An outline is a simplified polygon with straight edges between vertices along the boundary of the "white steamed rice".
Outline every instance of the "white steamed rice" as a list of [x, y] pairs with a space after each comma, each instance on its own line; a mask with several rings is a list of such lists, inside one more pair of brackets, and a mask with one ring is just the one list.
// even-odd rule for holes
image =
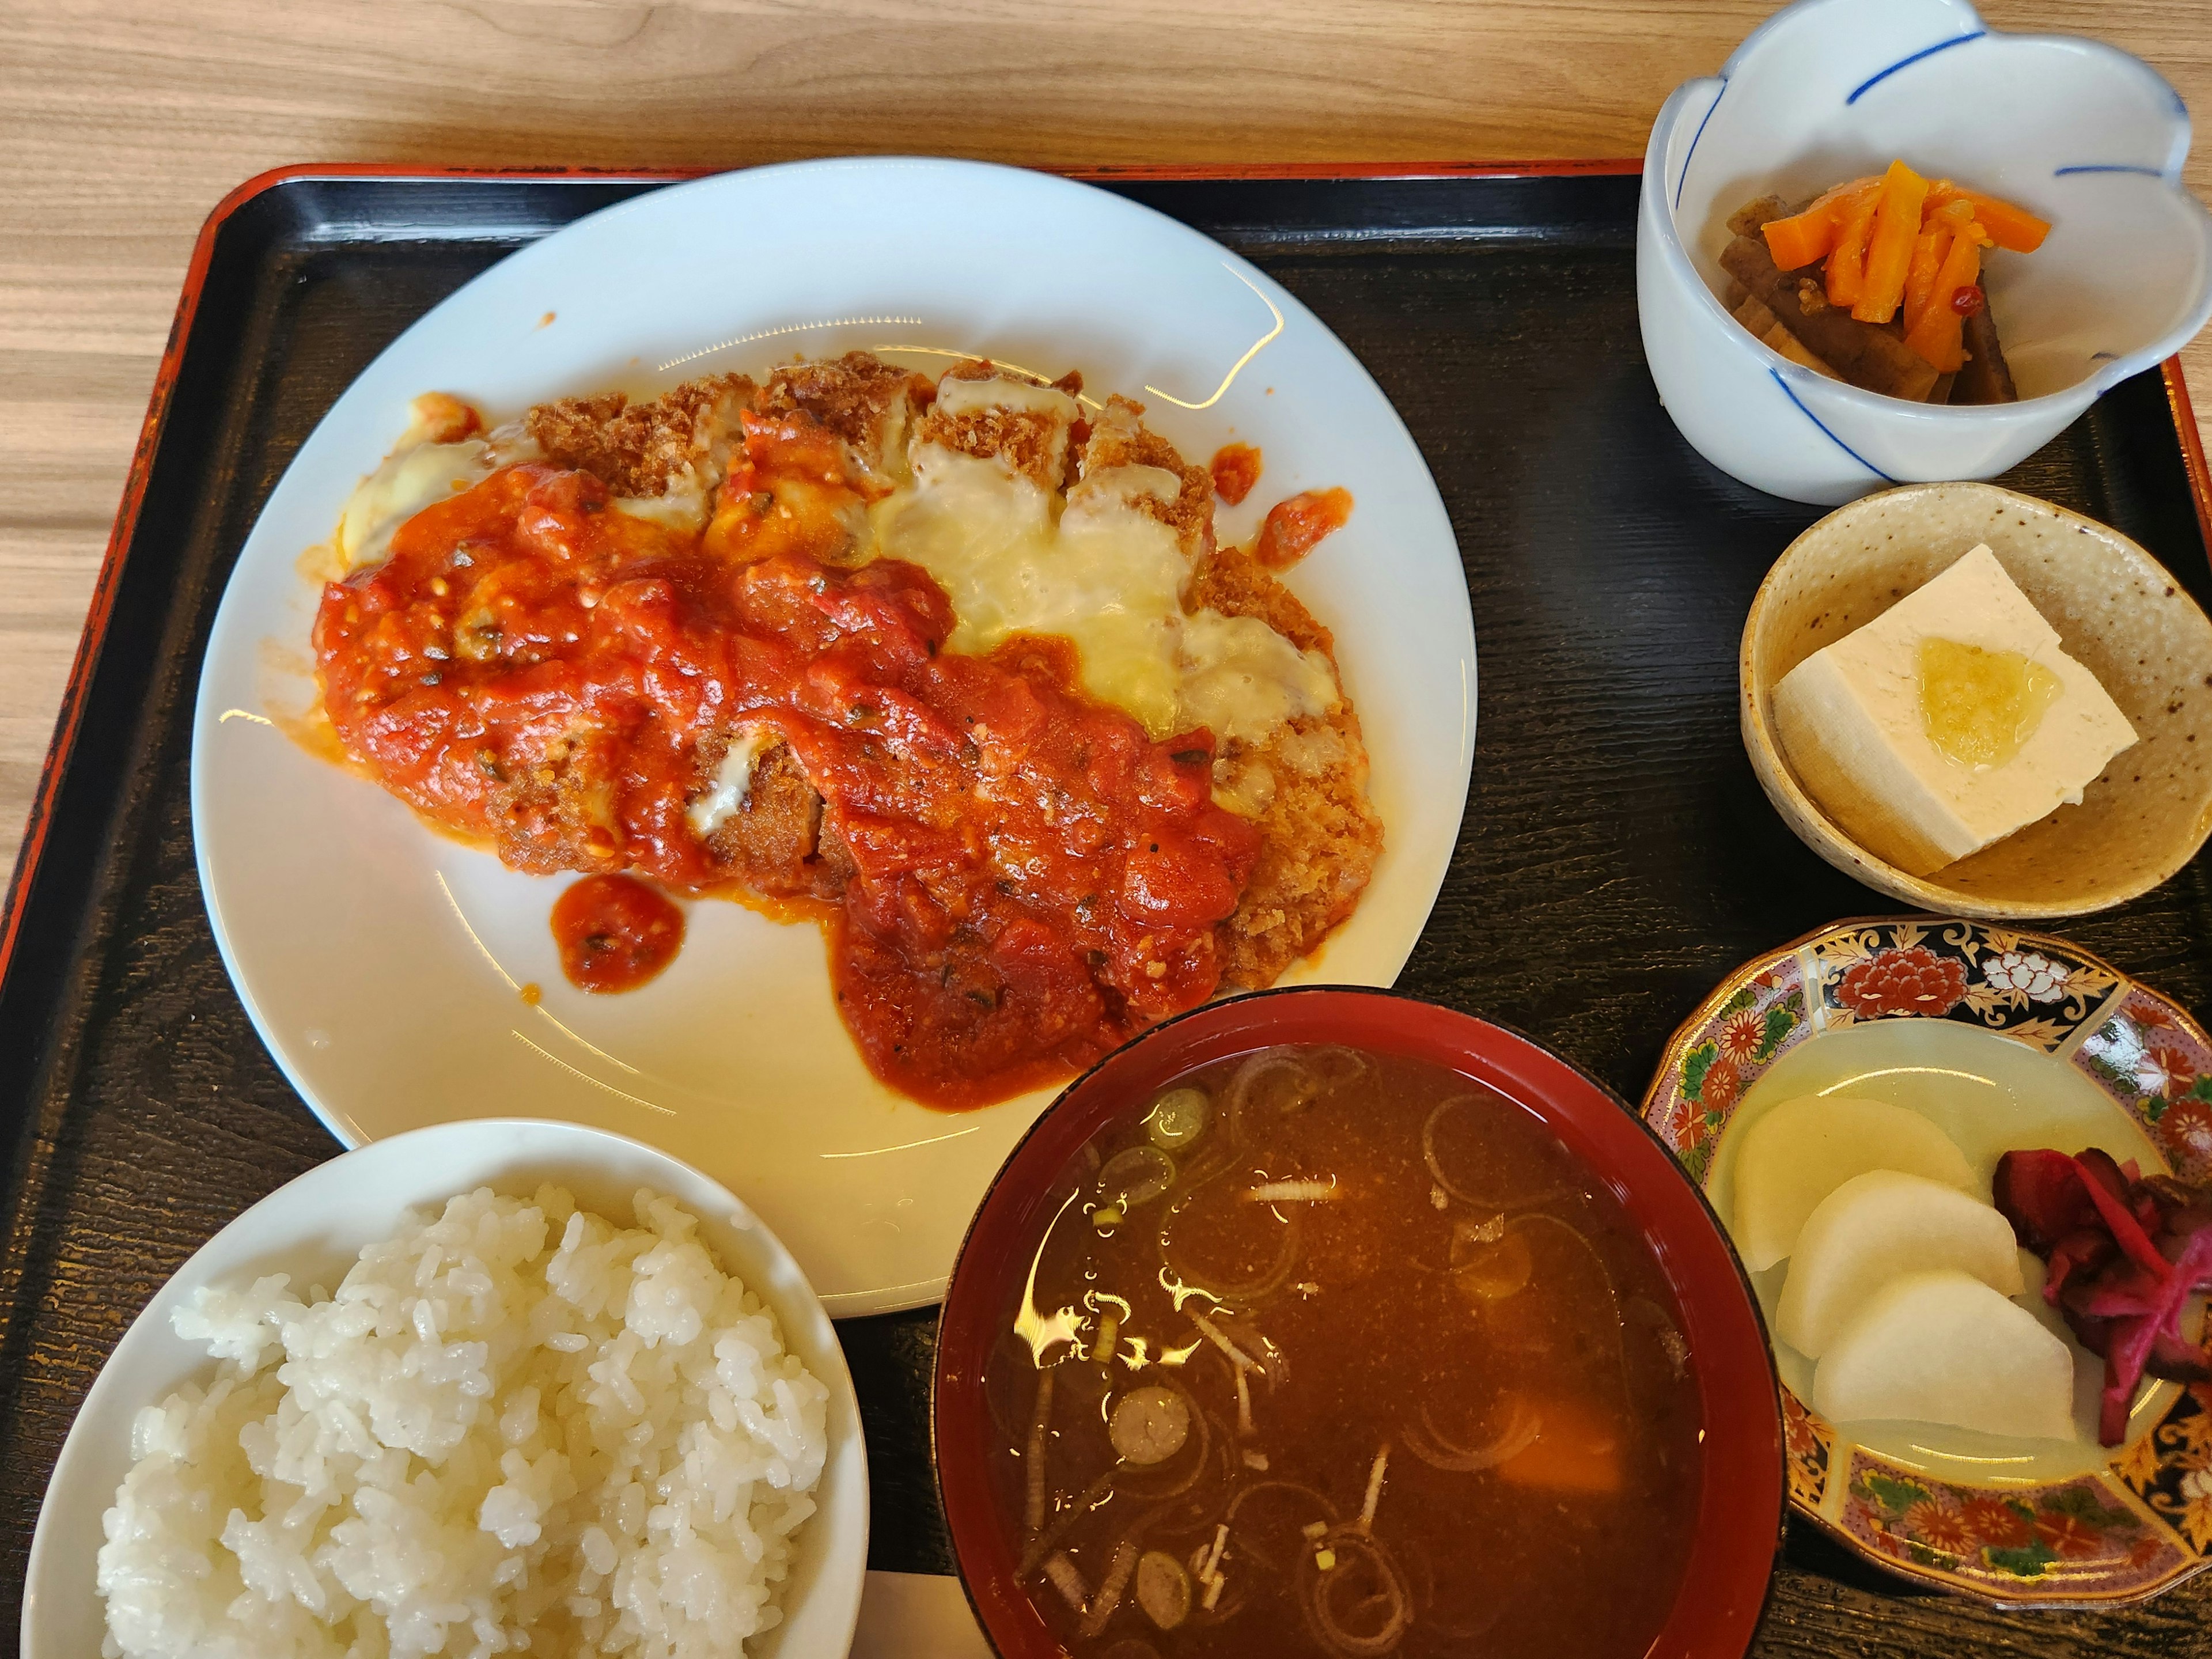
[[623, 1231], [549, 1186], [526, 1202], [478, 1189], [364, 1250], [332, 1297], [314, 1288], [303, 1304], [278, 1274], [244, 1291], [201, 1289], [173, 1320], [179, 1335], [206, 1343], [221, 1368], [135, 1419], [131, 1468], [105, 1517], [97, 1585], [106, 1603], [108, 1658], [503, 1654], [727, 1655], [781, 1619], [776, 1600], [825, 1462], [827, 1389], [787, 1349], [774, 1315], [695, 1237], [696, 1218], [674, 1202], [641, 1190], [634, 1202], [639, 1228]]

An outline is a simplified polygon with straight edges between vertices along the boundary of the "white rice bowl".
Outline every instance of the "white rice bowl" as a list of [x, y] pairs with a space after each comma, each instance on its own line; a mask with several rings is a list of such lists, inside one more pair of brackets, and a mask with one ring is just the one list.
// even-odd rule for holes
[[830, 1390], [793, 1352], [763, 1299], [720, 1270], [680, 1204], [638, 1191], [635, 1229], [619, 1230], [550, 1184], [525, 1201], [479, 1188], [365, 1249], [332, 1296], [274, 1273], [240, 1289], [198, 1288], [173, 1313], [175, 1332], [222, 1362], [211, 1379], [187, 1383], [131, 1423], [131, 1467], [105, 1517], [97, 1569], [110, 1656], [484, 1656], [516, 1651], [660, 1656], [726, 1655], [780, 1621], [779, 1595], [825, 1466]]

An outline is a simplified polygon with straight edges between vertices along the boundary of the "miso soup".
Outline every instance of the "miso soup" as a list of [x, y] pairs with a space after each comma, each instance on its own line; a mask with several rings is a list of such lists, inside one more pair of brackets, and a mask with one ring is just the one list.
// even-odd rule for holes
[[1620, 1204], [1545, 1127], [1507, 1100], [1438, 1066], [1335, 1048], [1273, 1048], [1186, 1076], [1137, 1121], [1091, 1144], [1066, 1172], [984, 1376], [996, 1437], [993, 1471], [1027, 1594], [1078, 1659], [1173, 1659], [1184, 1654], [1640, 1656], [1668, 1620], [1688, 1556], [1699, 1495], [1701, 1397], [1678, 1305], [1656, 1261]]

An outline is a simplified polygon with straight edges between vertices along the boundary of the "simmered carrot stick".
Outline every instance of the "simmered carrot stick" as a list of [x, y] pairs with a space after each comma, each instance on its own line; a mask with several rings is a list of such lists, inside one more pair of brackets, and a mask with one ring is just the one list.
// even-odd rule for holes
[[1591, 1402], [1548, 1398], [1532, 1407], [1540, 1425], [1535, 1439], [1498, 1466], [1498, 1475], [1512, 1486], [1547, 1489], [1553, 1492], [1595, 1495], [1619, 1491], [1624, 1478], [1620, 1425], [1612, 1413]]
[[1864, 323], [1884, 324], [1893, 319], [1903, 298], [1916, 240], [1919, 233], [1928, 182], [1901, 161], [1893, 161], [1885, 176], [1877, 204], [1867, 252], [1862, 290], [1853, 306], [1853, 317]]
[[1964, 365], [1963, 316], [1954, 305], [1959, 294], [1977, 283], [1983, 237], [1978, 225], [1970, 220], [1954, 237], [1929, 297], [1929, 306], [1918, 326], [1908, 334], [1905, 343], [1941, 373], [1954, 373]]
[[1905, 330], [1909, 334], [1925, 313], [1951, 238], [1951, 228], [1939, 220], [1927, 223], [1916, 238], [1908, 270], [1904, 305]]
[[1878, 192], [1882, 182], [1878, 177], [1852, 180], [1829, 190], [1799, 214], [1767, 222], [1761, 229], [1776, 266], [1787, 271], [1801, 269], [1826, 257], [1835, 246], [1843, 215], [1863, 198]]
[[1840, 308], [1854, 307], [1864, 289], [1866, 254], [1880, 195], [1878, 191], [1854, 202], [1841, 219], [1836, 245], [1829, 255], [1826, 269], [1826, 291], [1831, 304]]
[[1966, 190], [1948, 180], [1939, 180], [1931, 186], [1925, 206], [1931, 214], [1954, 201], [1963, 200], [1972, 204], [1974, 219], [1983, 226], [1991, 244], [2008, 252], [2032, 252], [2039, 247], [2051, 227], [2049, 222], [2018, 207], [1979, 191]]

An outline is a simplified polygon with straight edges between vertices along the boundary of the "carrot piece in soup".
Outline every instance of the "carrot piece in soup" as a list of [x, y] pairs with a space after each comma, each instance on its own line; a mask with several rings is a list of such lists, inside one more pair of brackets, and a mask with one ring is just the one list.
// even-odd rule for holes
[[1839, 308], [1855, 307], [1864, 289], [1867, 252], [1881, 192], [1874, 192], [1863, 200], [1854, 199], [1841, 220], [1836, 245], [1829, 254], [1826, 269], [1826, 290], [1830, 303]]
[[1885, 177], [1877, 202], [1865, 263], [1863, 285], [1853, 307], [1853, 316], [1862, 323], [1885, 324], [1893, 318], [1902, 300], [1916, 240], [1920, 231], [1928, 182], [1901, 161], [1893, 161]]
[[2051, 228], [2050, 222], [2011, 204], [1979, 191], [1963, 189], [1949, 180], [1942, 180], [1931, 187], [1926, 208], [1931, 212], [1960, 200], [1970, 204], [1973, 219], [1983, 226], [1991, 244], [2008, 252], [2033, 252], [2039, 247]]
[[1541, 1421], [1536, 1437], [1525, 1448], [1498, 1466], [1500, 1476], [1514, 1485], [1572, 1493], [1599, 1494], [1617, 1492], [1623, 1483], [1620, 1427], [1614, 1417], [1584, 1402], [1550, 1399], [1530, 1407]]

